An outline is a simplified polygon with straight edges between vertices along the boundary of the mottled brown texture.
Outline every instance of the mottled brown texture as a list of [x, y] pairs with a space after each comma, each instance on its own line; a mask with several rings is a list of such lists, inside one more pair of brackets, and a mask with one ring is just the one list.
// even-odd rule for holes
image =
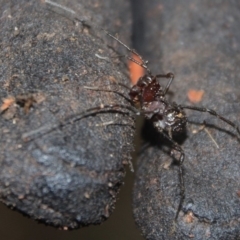
[[[198, 124], [189, 124], [187, 135], [178, 139], [186, 155], [184, 166], [184, 177], [186, 188], [186, 197], [175, 228], [173, 226], [173, 222], [177, 209], [180, 197], [178, 174], [178, 165], [171, 164], [172, 160], [169, 154], [170, 148], [165, 139], [161, 138], [153, 133], [145, 133], [149, 139], [155, 140], [156, 145], [149, 148], [140, 156], [134, 191], [134, 213], [136, 221], [146, 239], [156, 240], [163, 239], [210, 239], [233, 240], [240, 239], [240, 200], [238, 193], [240, 186], [240, 144], [235, 131], [226, 124], [209, 115], [188, 110], [189, 120]], [[205, 106], [213, 109], [236, 123], [240, 123], [240, 78], [240, 71], [239, 67], [240, 61], [240, 33], [239, 29], [240, 15], [239, 1], [181, 1], [167, 0], [165, 1], [148, 1], [147, 14], [147, 31], [145, 47], [146, 59], [150, 60], [149, 66], [153, 74], [171, 72], [175, 73], [175, 79], [170, 89], [169, 99], [175, 101], [179, 104], [186, 104], [191, 105], [187, 98], [188, 89], [202, 89], [205, 93], [201, 103], [194, 106]], [[194, 132], [200, 128], [205, 119], [207, 123], [206, 127], [219, 146], [219, 150], [205, 130]]]

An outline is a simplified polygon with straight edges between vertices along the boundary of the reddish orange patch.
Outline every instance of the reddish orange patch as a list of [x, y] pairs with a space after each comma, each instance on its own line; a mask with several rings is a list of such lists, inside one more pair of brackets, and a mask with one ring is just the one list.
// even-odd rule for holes
[[[140, 77], [144, 75], [145, 73], [145, 72], [144, 68], [140, 66], [132, 61], [129, 60], [128, 64], [130, 75], [131, 82], [134, 86], [136, 84]], [[133, 54], [132, 55], [131, 57], [137, 61], [141, 63], [142, 63], [141, 59], [137, 56]]]
[[204, 94], [204, 91], [202, 90], [194, 90], [192, 89], [188, 91], [187, 96], [188, 94], [188, 100], [189, 98], [190, 102], [195, 103], [197, 103], [201, 101]]
[[3, 103], [0, 108], [0, 112], [2, 112], [6, 110], [14, 103], [15, 103], [15, 98], [11, 96], [7, 97], [9, 98], [5, 98], [3, 99]]

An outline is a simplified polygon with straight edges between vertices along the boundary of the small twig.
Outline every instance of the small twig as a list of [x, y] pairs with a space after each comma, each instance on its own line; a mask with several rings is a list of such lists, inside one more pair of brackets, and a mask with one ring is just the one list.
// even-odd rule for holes
[[208, 130], [204, 124], [204, 130], [208, 135], [218, 149], [221, 148], [219, 146], [211, 134]]
[[109, 60], [109, 57], [104, 57], [98, 54], [95, 54], [96, 57], [103, 60]]
[[50, 0], [45, 0], [45, 3], [49, 3], [47, 4], [57, 7], [66, 11], [74, 15], [77, 13], [71, 9], [67, 7], [57, 3]]
[[101, 123], [94, 125], [97, 126], [106, 126], [110, 125], [114, 123], [114, 121], [110, 121], [102, 123]]
[[206, 127], [206, 125], [205, 120], [202, 126], [201, 124], [201, 127], [197, 130], [193, 130], [192, 133], [195, 134], [196, 134], [203, 130], [206, 132], [212, 141], [218, 149], [220, 148], [216, 141], [213, 137], [211, 133], [210, 133]]

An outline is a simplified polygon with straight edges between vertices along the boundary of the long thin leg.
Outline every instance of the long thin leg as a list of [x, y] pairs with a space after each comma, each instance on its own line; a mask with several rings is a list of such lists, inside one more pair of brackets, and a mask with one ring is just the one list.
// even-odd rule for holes
[[125, 84], [118, 82], [116, 82], [116, 85], [119, 85], [124, 87], [130, 91], [132, 89], [130, 87]]
[[131, 111], [135, 113], [136, 114], [140, 114], [140, 112], [134, 107], [133, 107], [126, 105], [120, 104], [116, 104], [114, 105], [101, 105], [97, 107], [90, 108], [79, 113], [74, 114], [56, 123], [52, 124], [47, 124], [34, 130], [30, 131], [26, 133], [22, 134], [22, 139], [25, 141], [30, 141], [37, 137], [44, 135], [60, 127], [63, 127], [69, 124], [71, 124], [82, 119], [90, 116], [94, 114], [102, 113], [106, 113], [110, 111], [120, 112], [123, 113], [127, 113], [118, 109], [126, 109]]
[[169, 80], [163, 92], [163, 95], [166, 95], [174, 78], [174, 74], [172, 73], [168, 73], [166, 74], [160, 74], [156, 75], [156, 78], [165, 78], [169, 79]]
[[104, 89], [87, 86], [84, 86], [85, 89], [89, 89], [94, 91], [98, 91], [111, 92], [115, 93], [119, 95], [129, 102], [131, 104], [132, 104], [132, 100], [127, 97], [122, 93], [116, 90]]
[[182, 208], [183, 203], [185, 198], [185, 184], [183, 176], [183, 163], [185, 158], [185, 154], [183, 150], [180, 145], [173, 140], [168, 134], [164, 132], [162, 128], [156, 127], [159, 132], [161, 132], [162, 135], [169, 140], [172, 144], [173, 149], [174, 149], [180, 153], [179, 164], [179, 174], [180, 192], [180, 200], [175, 217], [175, 223], [177, 219], [180, 211]]
[[[117, 38], [104, 29], [103, 30], [107, 35], [114, 39], [127, 49], [129, 51], [139, 57], [139, 59], [143, 62], [140, 62], [129, 56], [125, 56], [131, 61], [134, 62], [139, 65], [146, 69], [149, 74], [151, 73], [148, 67], [147, 66], [147, 61], [144, 61], [141, 55], [134, 50], [129, 47]], [[82, 23], [82, 24], [87, 25], [84, 20], [80, 19], [76, 16], [76, 12], [71, 9], [67, 7], [57, 3], [50, 0], [45, 0], [45, 2], [51, 6], [56, 7], [65, 11], [66, 12], [71, 14], [74, 18]]]
[[214, 110], [202, 107], [189, 106], [185, 106], [179, 105], [180, 108], [184, 109], [188, 109], [202, 112], [206, 112], [216, 117], [225, 122], [237, 130], [237, 131], [240, 136], [240, 130], [238, 126], [236, 124], [229, 120], [225, 118], [219, 114], [215, 111]]
[[183, 203], [185, 198], [185, 184], [183, 176], [183, 163], [185, 158], [185, 154], [183, 150], [180, 145], [173, 140], [170, 136], [162, 131], [163, 136], [167, 138], [172, 144], [173, 148], [180, 153], [179, 164], [178, 162], [179, 169], [179, 173], [180, 191], [180, 200], [175, 217], [175, 221], [177, 220], [179, 213], [182, 208]]
[[114, 39], [123, 46], [130, 52], [139, 57], [139, 58], [142, 62], [142, 63], [129, 56], [126, 56], [129, 60], [133, 62], [146, 69], [149, 74], [151, 73], [148, 67], [147, 68], [147, 64], [148, 62], [143, 60], [142, 56], [133, 49], [132, 49], [125, 44], [117, 38], [104, 29], [103, 30], [107, 35]]

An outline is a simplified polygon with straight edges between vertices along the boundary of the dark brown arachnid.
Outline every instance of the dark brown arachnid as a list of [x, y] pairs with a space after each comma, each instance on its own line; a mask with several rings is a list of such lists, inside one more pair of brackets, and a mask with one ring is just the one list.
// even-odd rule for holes
[[[183, 164], [185, 156], [184, 150], [182, 148], [178, 143], [173, 140], [173, 134], [180, 134], [184, 132], [186, 127], [187, 119], [186, 112], [185, 114], [184, 109], [188, 109], [197, 111], [202, 112], [206, 112], [218, 118], [231, 126], [237, 130], [238, 134], [240, 134], [240, 130], [236, 124], [220, 115], [216, 112], [214, 110], [202, 107], [189, 106], [185, 106], [174, 103], [176, 102], [171, 103], [166, 99], [166, 95], [171, 85], [174, 78], [173, 73], [153, 75], [147, 66], [147, 61], [144, 61], [142, 57], [133, 49], [130, 48], [118, 39], [109, 33], [105, 31], [107, 35], [114, 39], [119, 43], [125, 47], [129, 52], [138, 56], [141, 62], [137, 61], [131, 57], [127, 56], [129, 60], [134, 62], [144, 68], [147, 72], [144, 76], [140, 77], [138, 81], [134, 86], [129, 89], [129, 94], [131, 102], [134, 106], [138, 106], [140, 112], [144, 117], [152, 122], [155, 129], [171, 142], [172, 148], [180, 153], [180, 156], [178, 160], [179, 171], [180, 191], [180, 200], [177, 211], [175, 216], [175, 220], [177, 220], [180, 211], [185, 197], [185, 187], [183, 175]], [[158, 78], [165, 78], [169, 80], [164, 88], [159, 84]]]
[[[185, 156], [184, 150], [182, 148], [178, 143], [173, 140], [173, 135], [183, 133], [186, 127], [187, 119], [184, 109], [188, 109], [196, 111], [209, 113], [209, 114], [218, 118], [233, 127], [240, 135], [240, 130], [236, 124], [220, 115], [213, 110], [207, 108], [191, 106], [185, 106], [174, 103], [170, 103], [166, 98], [166, 96], [174, 78], [173, 73], [153, 75], [147, 66], [147, 61], [144, 61], [142, 57], [133, 49], [130, 48], [108, 32], [104, 30], [106, 34], [115, 40], [133, 54], [139, 57], [140, 61], [138, 61], [128, 55], [127, 58], [145, 69], [147, 73], [143, 76], [139, 78], [138, 82], [134, 86], [130, 88], [120, 83], [116, 83], [129, 89], [129, 98], [125, 96], [121, 93], [113, 90], [100, 89], [88, 87], [85, 88], [100, 91], [114, 92], [128, 100], [132, 106], [120, 104], [110, 105], [104, 105], [88, 109], [78, 114], [75, 114], [72, 118], [68, 118], [64, 121], [60, 123], [46, 125], [42, 127], [24, 134], [22, 136], [23, 139], [27, 140], [31, 139], [34, 134], [43, 134], [64, 125], [70, 124], [83, 118], [93, 114], [119, 109], [127, 109], [134, 112], [136, 114], [142, 114], [147, 119], [151, 121], [156, 130], [171, 142], [173, 149], [179, 152], [180, 156], [178, 161], [179, 171], [180, 193], [180, 200], [177, 211], [174, 219], [177, 220], [180, 211], [182, 207], [185, 196], [185, 188], [183, 174], [183, 164]], [[53, 6], [58, 7], [75, 15], [74, 11], [49, 0], [45, 0], [45, 2]], [[161, 86], [158, 80], [160, 78], [170, 79], [164, 88]], [[81, 22], [76, 16], [75, 19]]]

